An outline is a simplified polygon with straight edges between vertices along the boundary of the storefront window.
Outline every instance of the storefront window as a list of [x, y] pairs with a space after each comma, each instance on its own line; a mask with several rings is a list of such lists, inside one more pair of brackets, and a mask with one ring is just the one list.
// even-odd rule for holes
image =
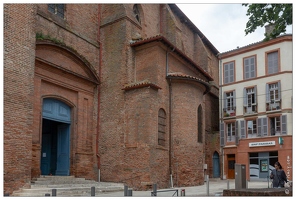
[[276, 151], [272, 151], [274, 152], [255, 152], [249, 153], [249, 159], [250, 167], [249, 165], [250, 174], [250, 178], [258, 178], [266, 179], [266, 178], [270, 173], [273, 168], [274, 170], [274, 164], [278, 159], [278, 152]]

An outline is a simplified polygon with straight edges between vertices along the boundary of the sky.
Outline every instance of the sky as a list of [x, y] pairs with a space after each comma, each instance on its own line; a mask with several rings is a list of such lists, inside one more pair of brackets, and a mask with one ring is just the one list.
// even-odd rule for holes
[[[218, 4], [218, 3], [205, 4], [177, 3], [177, 5], [182, 11], [189, 19], [207, 38], [215, 47], [220, 53], [228, 51], [254, 43], [258, 42], [264, 39], [265, 28], [261, 27], [257, 28], [255, 32], [246, 35], [244, 31], [248, 20], [249, 16], [246, 16], [247, 10], [248, 8], [244, 6], [240, 3], [239, 4], [227, 3]], [[286, 29], [286, 33], [292, 33], [292, 26], [290, 26]]]

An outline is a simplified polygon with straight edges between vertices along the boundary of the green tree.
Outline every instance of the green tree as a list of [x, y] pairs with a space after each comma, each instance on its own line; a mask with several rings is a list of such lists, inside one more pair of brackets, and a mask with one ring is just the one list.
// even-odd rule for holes
[[247, 22], [245, 31], [246, 35], [253, 32], [258, 28], [256, 27], [262, 27], [266, 25], [272, 24], [274, 25], [274, 29], [269, 35], [265, 33], [265, 41], [270, 40], [268, 39], [274, 38], [281, 34], [286, 32], [286, 28], [288, 25], [292, 25], [292, 4], [241, 4], [244, 6], [248, 7], [247, 14], [245, 15], [249, 16], [249, 18], [248, 22]]

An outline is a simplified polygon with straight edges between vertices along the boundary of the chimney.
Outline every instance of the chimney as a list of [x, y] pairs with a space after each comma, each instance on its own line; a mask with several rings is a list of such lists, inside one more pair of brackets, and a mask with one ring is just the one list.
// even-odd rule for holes
[[265, 26], [265, 33], [268, 35], [270, 35], [274, 29], [275, 28], [275, 24], [269, 24]]

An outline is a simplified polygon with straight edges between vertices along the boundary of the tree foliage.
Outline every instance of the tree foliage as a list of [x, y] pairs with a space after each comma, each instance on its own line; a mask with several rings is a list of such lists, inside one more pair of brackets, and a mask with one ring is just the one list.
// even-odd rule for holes
[[274, 38], [281, 34], [286, 32], [286, 28], [288, 25], [292, 25], [292, 4], [242, 4], [243, 6], [247, 6], [248, 7], [247, 14], [245, 15], [249, 16], [249, 18], [248, 22], [247, 22], [245, 31], [246, 35], [253, 32], [258, 28], [256, 27], [261, 27], [272, 24], [274, 25], [274, 29], [269, 35], [265, 33], [265, 39], [263, 40], [268, 40], [272, 38]]

